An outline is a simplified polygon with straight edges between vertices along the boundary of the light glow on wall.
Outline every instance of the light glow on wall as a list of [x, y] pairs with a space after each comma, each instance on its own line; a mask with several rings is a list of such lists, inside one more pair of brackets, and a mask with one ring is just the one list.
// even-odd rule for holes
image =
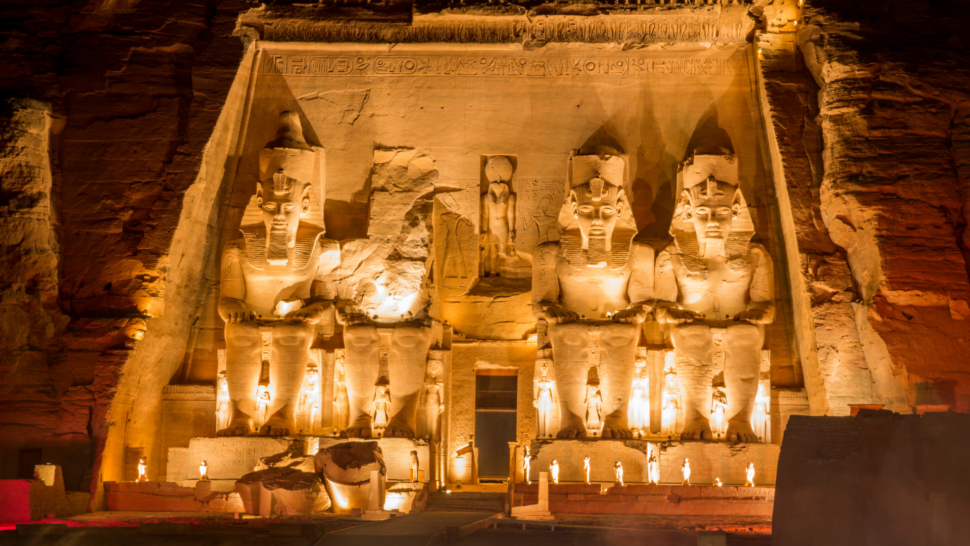
[[395, 492], [387, 492], [385, 496], [384, 510], [387, 511], [399, 510], [406, 500], [406, 494]]

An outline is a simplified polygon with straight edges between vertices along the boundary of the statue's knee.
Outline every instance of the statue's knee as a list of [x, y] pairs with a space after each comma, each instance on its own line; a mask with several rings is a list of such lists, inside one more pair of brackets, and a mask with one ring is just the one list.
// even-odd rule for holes
[[310, 335], [312, 329], [312, 325], [301, 322], [284, 322], [273, 325], [273, 343], [281, 345], [298, 345], [306, 342]]
[[601, 339], [607, 344], [617, 346], [623, 346], [634, 342], [638, 339], [640, 324], [620, 323], [614, 323], [603, 326]]
[[231, 323], [226, 325], [225, 335], [226, 341], [228, 347], [237, 347], [242, 348], [255, 346], [259, 344], [260, 337], [258, 325], [254, 322], [241, 322], [239, 323]]
[[423, 343], [427, 343], [430, 337], [430, 328], [403, 327], [395, 329], [393, 336], [393, 343], [406, 348], [415, 347]]
[[345, 326], [344, 331], [344, 338], [346, 343], [355, 346], [366, 346], [377, 342], [378, 336], [376, 327], [365, 324], [357, 324], [353, 325]]
[[748, 323], [740, 323], [728, 327], [727, 337], [727, 341], [730, 348], [738, 350], [743, 350], [760, 351], [764, 340], [764, 336], [762, 327]]
[[578, 323], [568, 323], [556, 325], [552, 335], [553, 344], [564, 347], [567, 346], [586, 346], [588, 342], [588, 335], [586, 325]]

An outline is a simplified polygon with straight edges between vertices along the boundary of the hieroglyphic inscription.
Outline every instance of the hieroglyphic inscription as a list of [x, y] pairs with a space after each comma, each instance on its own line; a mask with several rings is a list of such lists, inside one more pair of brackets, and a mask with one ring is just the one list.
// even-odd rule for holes
[[291, 76], [367, 76], [372, 75], [395, 76], [430, 75], [532, 77], [609, 76], [651, 77], [678, 76], [730, 76], [738, 72], [743, 61], [741, 57], [721, 58], [650, 59], [639, 57], [589, 57], [531, 58], [520, 56], [448, 56], [426, 55], [394, 56], [280, 54], [267, 56], [262, 68], [264, 73], [279, 74]]
[[266, 21], [262, 38], [269, 41], [404, 43], [413, 42], [506, 43], [547, 42], [617, 43], [638, 44], [665, 42], [711, 42], [722, 43], [744, 41], [753, 23], [740, 18], [654, 16], [569, 17], [565, 16], [540, 17], [529, 20], [522, 19], [494, 21], [427, 21], [415, 20], [412, 25], [331, 21], [312, 21], [283, 19]]
[[517, 182], [516, 187], [518, 198], [517, 208], [518, 212], [518, 232], [516, 245], [517, 251], [524, 252], [531, 255], [534, 251], [535, 246], [544, 242], [559, 240], [558, 216], [564, 199], [565, 181], [561, 179], [531, 179]]

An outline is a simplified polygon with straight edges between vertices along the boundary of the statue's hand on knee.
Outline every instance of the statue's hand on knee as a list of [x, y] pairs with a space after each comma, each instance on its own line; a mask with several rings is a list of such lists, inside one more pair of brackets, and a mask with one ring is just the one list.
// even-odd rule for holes
[[359, 308], [351, 305], [352, 306], [341, 306], [336, 309], [336, 321], [343, 326], [349, 326], [368, 323], [369, 319], [365, 313]]
[[579, 315], [556, 304], [544, 304], [539, 310], [538, 317], [544, 319], [551, 324], [556, 324], [577, 321], [579, 320]]
[[243, 301], [231, 298], [223, 298], [219, 304], [219, 312], [224, 321], [229, 324], [252, 321], [256, 320], [257, 316], [255, 312], [248, 309]]
[[297, 310], [289, 312], [285, 315], [284, 320], [306, 322], [315, 324], [322, 320], [326, 312], [330, 311], [331, 307], [328, 303], [319, 302]]
[[738, 314], [735, 320], [749, 322], [753, 324], [767, 324], [773, 322], [773, 311], [769, 309], [757, 308], [750, 308]]
[[672, 324], [679, 324], [690, 323], [694, 321], [703, 319], [703, 316], [692, 311], [669, 307], [662, 307], [657, 310], [656, 315], [656, 320], [661, 323]]
[[647, 317], [652, 309], [648, 304], [638, 304], [616, 312], [612, 317], [614, 321], [623, 323], [638, 324], [642, 323]]

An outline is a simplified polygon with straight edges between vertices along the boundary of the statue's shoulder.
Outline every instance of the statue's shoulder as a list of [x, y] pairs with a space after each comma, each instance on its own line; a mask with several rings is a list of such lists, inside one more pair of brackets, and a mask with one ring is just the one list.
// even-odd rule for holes
[[766, 248], [761, 243], [750, 243], [749, 250], [749, 259], [755, 263], [758, 264], [762, 263], [766, 261], [769, 263], [771, 262], [771, 257]]

